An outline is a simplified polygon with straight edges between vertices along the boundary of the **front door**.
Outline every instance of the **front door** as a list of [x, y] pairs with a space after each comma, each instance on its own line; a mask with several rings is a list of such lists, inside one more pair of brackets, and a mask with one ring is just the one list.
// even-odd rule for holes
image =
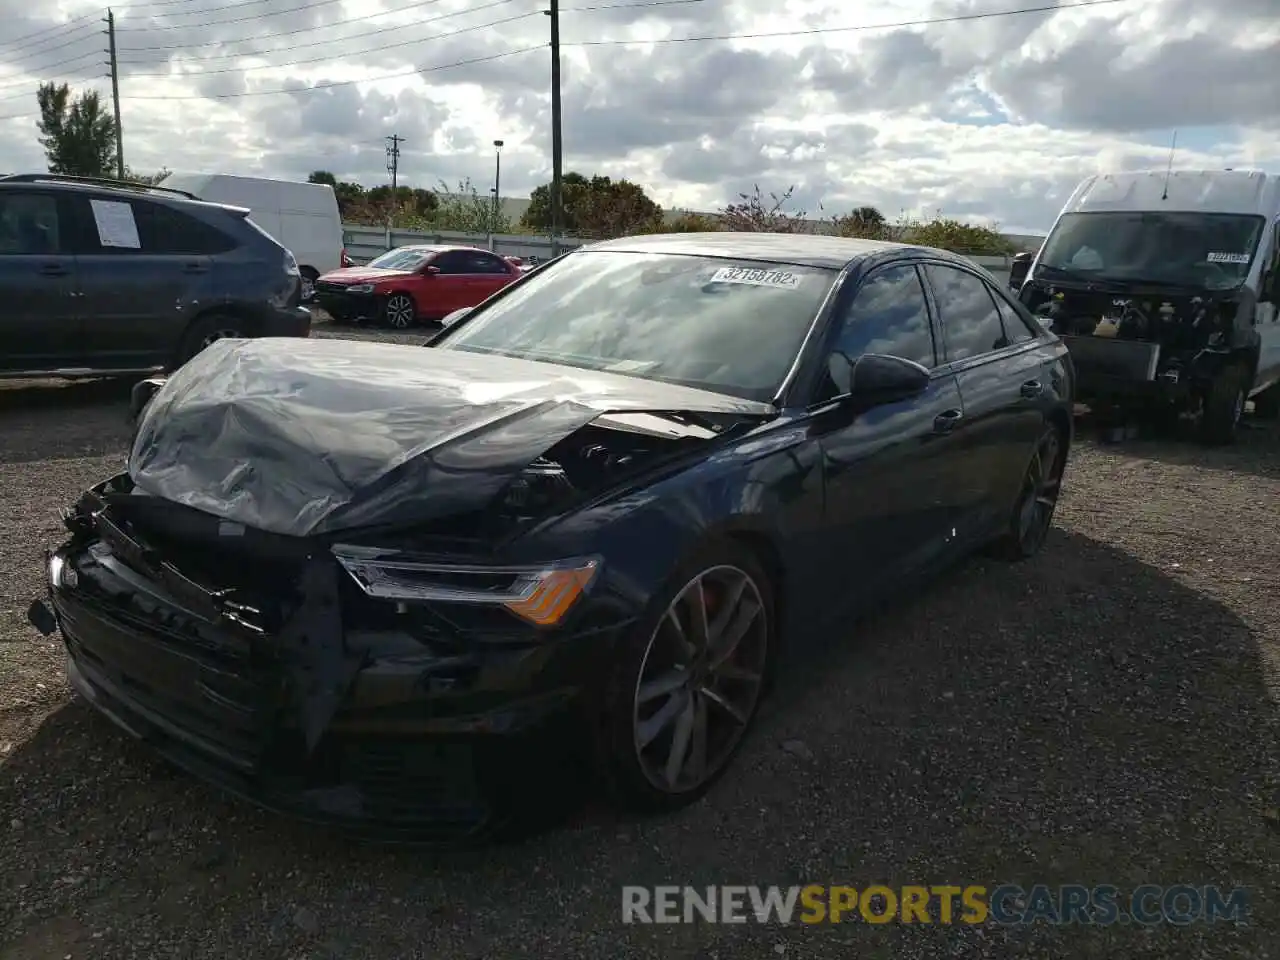
[[75, 260], [67, 241], [65, 200], [61, 203], [56, 195], [35, 190], [5, 190], [0, 193], [0, 371], [45, 371], [86, 366], [87, 361], [81, 348]]
[[916, 266], [906, 262], [879, 268], [864, 279], [840, 322], [818, 402], [833, 401], [848, 391], [848, 363], [869, 352], [914, 359], [934, 371], [928, 388], [922, 395], [852, 415], [838, 404], [816, 410], [813, 423], [823, 454], [826, 497], [825, 520], [840, 554], [826, 559], [827, 594], [855, 606], [905, 572], [922, 569], [943, 558], [954, 541], [958, 507], [951, 474], [952, 454], [963, 419], [961, 395], [954, 375], [939, 363], [926, 299]]

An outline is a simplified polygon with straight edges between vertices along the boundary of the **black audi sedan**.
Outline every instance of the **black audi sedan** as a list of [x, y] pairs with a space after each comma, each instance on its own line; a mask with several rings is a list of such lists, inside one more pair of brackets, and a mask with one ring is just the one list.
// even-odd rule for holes
[[1016, 560], [1036, 553], [1050, 526], [1072, 437], [1073, 374], [1065, 349], [989, 274], [958, 256], [917, 246], [812, 236], [719, 233], [629, 238], [587, 246], [516, 281], [444, 329], [424, 347], [338, 340], [228, 340], [213, 344], [157, 387], [140, 416], [126, 471], [90, 489], [65, 516], [71, 537], [48, 557], [49, 599], [32, 604], [32, 622], [65, 638], [70, 679], [87, 702], [182, 766], [258, 802], [304, 817], [393, 836], [467, 836], [500, 822], [569, 755], [586, 756], [620, 803], [659, 811], [692, 803], [728, 769], [779, 664], [890, 588], [984, 547]]

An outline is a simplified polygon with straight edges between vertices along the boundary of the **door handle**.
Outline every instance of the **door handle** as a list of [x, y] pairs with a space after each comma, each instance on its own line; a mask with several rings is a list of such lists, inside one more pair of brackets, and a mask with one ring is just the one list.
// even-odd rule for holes
[[937, 433], [946, 433], [951, 431], [960, 423], [963, 418], [963, 412], [958, 409], [951, 409], [944, 412], [935, 417], [934, 424], [934, 431]]
[[184, 272], [194, 274], [204, 273], [207, 272], [207, 267], [198, 263], [190, 263], [184, 266]]
[[1044, 391], [1044, 385], [1035, 379], [1021, 384], [1020, 393], [1023, 398], [1030, 399], [1035, 399], [1041, 396]]
[[41, 275], [58, 277], [68, 275], [69, 271], [64, 265], [55, 263], [45, 264], [40, 266], [39, 271]]

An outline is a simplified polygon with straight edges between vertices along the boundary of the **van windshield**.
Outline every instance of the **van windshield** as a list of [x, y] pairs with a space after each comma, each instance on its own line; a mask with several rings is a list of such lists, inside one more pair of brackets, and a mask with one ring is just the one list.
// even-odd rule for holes
[[1061, 218], [1044, 244], [1037, 269], [1094, 279], [1212, 289], [1229, 289], [1241, 285], [1247, 278], [1266, 222], [1261, 216], [1188, 212], [1111, 211], [1067, 214]]

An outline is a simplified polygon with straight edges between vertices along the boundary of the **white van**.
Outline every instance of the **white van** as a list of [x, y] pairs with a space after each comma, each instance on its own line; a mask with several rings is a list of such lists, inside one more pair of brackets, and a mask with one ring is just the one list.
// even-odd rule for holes
[[1216, 170], [1151, 170], [1091, 176], [1077, 186], [1036, 257], [1015, 263], [1010, 277], [1024, 303], [1067, 344], [1078, 373], [1077, 398], [1091, 406], [1099, 402], [1118, 407], [1153, 406], [1173, 414], [1198, 414], [1205, 440], [1230, 443], [1249, 399], [1260, 417], [1277, 417], [1280, 408], [1280, 177], [1256, 171]]
[[297, 261], [303, 282], [302, 299], [307, 303], [314, 296], [314, 282], [320, 275], [347, 265], [340, 212], [334, 191], [330, 185], [218, 174], [194, 174], [172, 173], [160, 182], [161, 186], [191, 193], [203, 200], [243, 207], [251, 210], [250, 219], [288, 249]]

